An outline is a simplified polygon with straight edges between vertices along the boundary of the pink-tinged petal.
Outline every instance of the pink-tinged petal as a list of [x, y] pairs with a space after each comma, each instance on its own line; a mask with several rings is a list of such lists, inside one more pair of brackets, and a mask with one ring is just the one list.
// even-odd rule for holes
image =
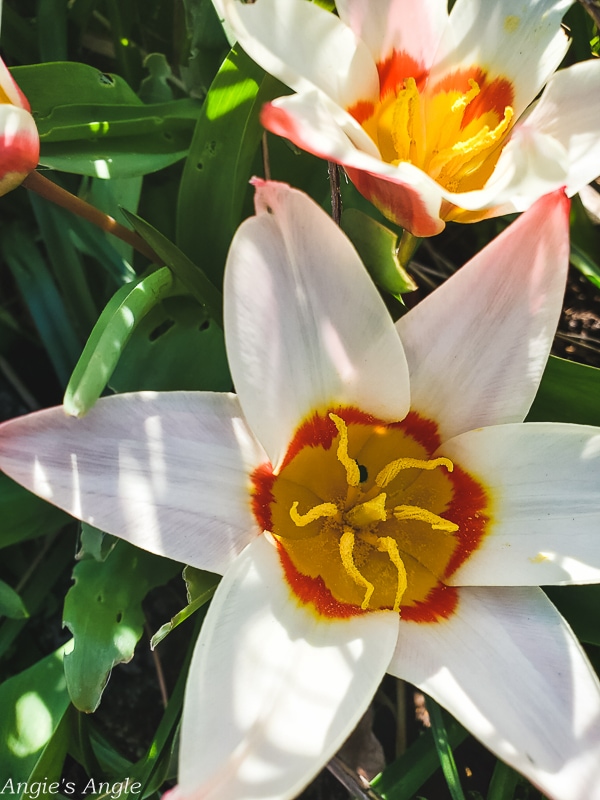
[[564, 158], [567, 165], [566, 186], [568, 195], [574, 194], [600, 174], [600, 109], [597, 103], [590, 102], [590, 98], [600, 96], [600, 63], [596, 59], [576, 64], [558, 72], [552, 77], [539, 101], [520, 129], [515, 132], [519, 140], [515, 147], [520, 147], [524, 135], [550, 138], [565, 154]]
[[37, 166], [39, 158], [39, 135], [33, 118], [27, 110], [18, 106], [0, 103], [0, 196], [15, 188]]
[[30, 110], [29, 102], [12, 77], [4, 62], [0, 58], [0, 104], [12, 104], [28, 111]]
[[176, 392], [117, 395], [100, 400], [84, 419], [68, 418], [61, 406], [18, 418], [0, 426], [0, 468], [20, 484], [81, 520], [157, 554], [217, 572], [223, 572], [239, 552], [260, 533], [252, 515], [249, 497], [251, 487], [249, 474], [267, 458], [245, 423], [235, 396], [209, 393]]
[[397, 649], [388, 671], [415, 684], [445, 707], [494, 753], [523, 774], [552, 800], [598, 800], [600, 796], [600, 684], [572, 631], [540, 589], [534, 588], [499, 589], [469, 588], [460, 590], [458, 608], [451, 618], [435, 624], [401, 623]]
[[457, 0], [452, 10], [432, 74], [432, 84], [461, 70], [477, 67], [485, 69], [491, 79], [499, 77], [508, 80], [514, 91], [513, 109], [517, 118], [530, 104], [560, 63], [568, 48], [568, 39], [561, 27], [561, 19], [573, 0], [502, 0]]
[[448, 22], [447, 0], [377, 0], [376, 10], [371, 0], [337, 0], [336, 7], [340, 17], [368, 47], [376, 63], [380, 64], [386, 62], [390, 57], [402, 55], [414, 60], [424, 72], [429, 69], [435, 57], [440, 38]]
[[350, 106], [359, 100], [372, 99], [378, 96], [379, 80], [373, 59], [368, 49], [338, 17], [315, 4], [299, 0], [259, 0], [245, 4], [237, 0], [214, 0], [218, 11], [231, 27], [245, 51], [265, 70], [296, 91], [318, 88], [342, 107]]
[[442, 231], [445, 224], [440, 217], [442, 194], [441, 187], [421, 170], [409, 163], [402, 163], [396, 166], [383, 162], [374, 143], [350, 115], [334, 106], [320, 93], [315, 91], [289, 97], [280, 98], [264, 107], [261, 117], [262, 124], [269, 130], [292, 141], [304, 150], [342, 165], [359, 191], [378, 207], [384, 215], [403, 227], [410, 229], [417, 236], [432, 236]]
[[298, 426], [316, 411], [325, 411], [339, 405], [354, 406], [383, 420], [402, 420], [409, 411], [408, 371], [403, 349], [387, 310], [351, 243], [326, 213], [304, 194], [278, 182], [258, 182], [256, 196], [257, 216], [245, 221], [236, 233], [230, 249], [225, 276], [225, 323], [227, 352], [236, 390], [249, 424], [276, 467], [281, 462]]
[[528, 423], [497, 426], [471, 431], [443, 443], [440, 451], [470, 473], [485, 487], [491, 502], [490, 512], [491, 522], [478, 548], [447, 581], [455, 585], [544, 585], [570, 583], [600, 582], [600, 428], [553, 423]]
[[182, 722], [178, 798], [186, 800], [292, 800], [342, 745], [366, 710], [386, 670], [396, 644], [399, 621], [395, 612], [379, 612], [335, 621], [323, 619], [297, 603], [286, 583], [276, 549], [267, 535], [252, 543], [238, 558], [219, 585], [197, 643], [187, 683]]
[[542, 199], [439, 288], [398, 322], [397, 328], [404, 345], [410, 372], [412, 409], [437, 422], [442, 440], [480, 426], [520, 421], [524, 418], [535, 396], [549, 353], [560, 313], [569, 259], [569, 202], [561, 191]]

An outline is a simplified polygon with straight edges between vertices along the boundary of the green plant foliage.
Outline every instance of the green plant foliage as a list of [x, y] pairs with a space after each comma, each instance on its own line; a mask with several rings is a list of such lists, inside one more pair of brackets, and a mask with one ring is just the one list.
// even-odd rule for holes
[[43, 758], [47, 747], [56, 747], [52, 744], [53, 738], [69, 705], [69, 700], [63, 668], [63, 660], [71, 643], [69, 642], [24, 671], [10, 678], [0, 685], [0, 707], [2, 711], [0, 718], [0, 763], [7, 778], [11, 778], [15, 783], [27, 781]]
[[73, 651], [65, 657], [65, 672], [69, 694], [76, 708], [89, 713], [97, 708], [113, 666], [130, 660], [143, 631], [144, 619], [141, 603], [150, 589], [165, 583], [178, 572], [179, 565], [166, 559], [162, 559], [121, 541], [115, 547], [105, 561], [99, 562], [93, 559], [86, 559], [77, 564], [73, 572], [74, 584], [65, 598], [64, 623], [74, 635]]
[[375, 283], [384, 290], [400, 300], [402, 294], [416, 290], [418, 286], [398, 261], [398, 238], [395, 233], [366, 214], [357, 209], [350, 208], [343, 213], [340, 226], [351, 240]]
[[285, 91], [275, 79], [267, 75], [237, 47], [229, 54], [211, 86], [196, 127], [184, 169], [179, 193], [177, 225], [177, 244], [186, 255], [193, 260], [202, 252], [204, 271], [217, 286], [221, 284], [226, 255], [233, 235], [242, 218], [242, 210], [254, 159], [262, 134], [259, 117], [262, 104]]
[[0, 526], [0, 549], [24, 541], [38, 537], [42, 535], [55, 533], [69, 521], [70, 517], [60, 510], [32, 494], [3, 474], [0, 474], [0, 518], [2, 522]]
[[184, 568], [183, 575], [186, 584], [188, 601], [188, 605], [179, 612], [160, 628], [151, 639], [151, 645], [153, 649], [175, 628], [211, 599], [221, 577], [206, 571], [193, 568], [188, 565]]
[[551, 356], [546, 367], [540, 387], [526, 421], [544, 421], [565, 422], [600, 426], [600, 405], [598, 401], [600, 394], [600, 369], [575, 363]]
[[0, 580], [0, 616], [4, 616], [15, 619], [20, 619], [27, 618], [29, 614], [26, 609], [21, 598], [17, 592], [5, 582]]

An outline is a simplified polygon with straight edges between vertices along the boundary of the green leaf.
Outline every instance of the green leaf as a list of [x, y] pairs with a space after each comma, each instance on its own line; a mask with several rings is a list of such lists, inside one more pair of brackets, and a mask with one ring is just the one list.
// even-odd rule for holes
[[465, 800], [454, 758], [452, 747], [441, 708], [432, 698], [427, 697], [426, 703], [431, 722], [431, 726], [435, 744], [442, 769], [452, 800]]
[[183, 570], [183, 575], [186, 582], [188, 598], [188, 604], [169, 621], [161, 626], [151, 639], [152, 650], [175, 628], [211, 599], [220, 580], [219, 575], [187, 566]]
[[37, 13], [37, 28], [41, 60], [52, 62], [60, 61], [68, 58], [67, 37], [67, 7], [64, 0], [38, 0]]
[[29, 613], [25, 607], [21, 598], [18, 593], [2, 580], [0, 580], [0, 616], [5, 616], [14, 619], [23, 619], [29, 617]]
[[212, 84], [201, 111], [184, 168], [178, 203], [177, 244], [186, 255], [194, 261], [202, 254], [204, 270], [216, 287], [221, 285], [225, 260], [232, 237], [242, 218], [242, 210], [254, 159], [262, 134], [259, 118], [260, 109], [265, 102], [286, 91], [275, 79], [267, 75], [240, 49], [236, 48], [229, 54]]
[[5, 227], [0, 244], [5, 259], [11, 270], [39, 333], [41, 342], [46, 349], [61, 384], [65, 386], [80, 350], [79, 340], [69, 319], [62, 299], [51, 276], [47, 267], [29, 233], [24, 226], [16, 223]]
[[56, 532], [70, 521], [70, 517], [62, 511], [34, 495], [13, 481], [4, 474], [0, 474], [0, 517], [2, 521], [0, 525], [0, 549], [16, 543]]
[[546, 367], [537, 395], [526, 421], [548, 421], [573, 423], [600, 426], [600, 404], [597, 399], [600, 395], [600, 369], [579, 364], [551, 356]]
[[13, 779], [15, 786], [18, 782], [27, 781], [44, 754], [45, 748], [50, 744], [69, 705], [69, 700], [63, 668], [63, 659], [72, 642], [68, 643], [19, 674], [10, 678], [0, 685], [0, 707], [2, 711], [0, 718], [0, 758], [3, 786], [6, 778]]
[[175, 296], [168, 298], [151, 310], [136, 329], [121, 357], [110, 382], [110, 387], [119, 392], [145, 390], [161, 391], [178, 390], [192, 390], [231, 391], [231, 382], [227, 362], [223, 331], [206, 317], [204, 309], [189, 296]]
[[401, 301], [401, 294], [417, 290], [417, 285], [398, 260], [398, 238], [395, 233], [368, 215], [357, 209], [349, 208], [342, 214], [341, 227], [352, 242], [369, 273], [377, 285]]
[[128, 284], [117, 291], [102, 313], [91, 334], [79, 359], [67, 386], [64, 399], [64, 406], [67, 413], [77, 417], [82, 416], [94, 405], [109, 381], [121, 356], [135, 329], [143, 319], [171, 289], [173, 284], [172, 273], [168, 268], [164, 267], [133, 284]]
[[[421, 787], [440, 767], [440, 763], [432, 732], [427, 730], [413, 743], [403, 755], [392, 763], [378, 776], [371, 783], [374, 790], [385, 800], [406, 800], [413, 797]], [[443, 711], [448, 742], [451, 747], [455, 748], [465, 740], [469, 734], [459, 723]]]
[[145, 240], [164, 261], [165, 265], [171, 268], [173, 272], [190, 293], [205, 307], [208, 314], [223, 329], [222, 295], [209, 280], [202, 269], [194, 263], [174, 244], [155, 228], [140, 217], [130, 212], [123, 210], [124, 215], [138, 234]]
[[487, 800], [513, 800], [514, 794], [521, 775], [505, 763], [498, 761], [494, 770], [488, 791]]
[[152, 555], [121, 540], [103, 563], [89, 559], [78, 562], [73, 571], [74, 584], [65, 598], [64, 623], [74, 635], [74, 649], [65, 659], [65, 672], [69, 693], [76, 708], [89, 713], [96, 710], [114, 665], [131, 660], [136, 644], [143, 632], [144, 618], [141, 603], [149, 590], [168, 581], [181, 568], [177, 563]]
[[[40, 798], [52, 798], [56, 800], [57, 792], [51, 789], [58, 788], [65, 788], [60, 786], [64, 763], [69, 745], [71, 728], [72, 707], [67, 710], [28, 778], [28, 791], [19, 794], [22, 800], [40, 800]], [[39, 784], [41, 791], [38, 793], [36, 784]]]

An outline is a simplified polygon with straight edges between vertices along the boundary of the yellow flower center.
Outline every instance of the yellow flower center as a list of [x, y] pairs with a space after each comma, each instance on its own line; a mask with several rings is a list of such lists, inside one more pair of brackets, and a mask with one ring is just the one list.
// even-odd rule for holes
[[454, 464], [448, 458], [430, 456], [437, 443], [429, 446], [410, 433], [410, 422], [387, 424], [352, 409], [338, 409], [312, 418], [300, 428], [277, 475], [266, 472], [255, 475], [254, 511], [263, 528], [270, 531], [278, 544], [295, 596], [316, 603], [312, 595], [322, 588], [332, 602], [331, 615], [337, 615], [335, 603], [354, 608], [356, 613], [386, 608], [401, 611], [425, 603], [433, 591], [439, 588], [451, 562], [463, 559], [458, 521], [451, 517], [455, 507], [459, 517], [464, 513], [455, 505]]
[[469, 77], [469, 73], [457, 75], [432, 89], [419, 87], [414, 77], [406, 77], [391, 91], [387, 90], [378, 103], [360, 103], [353, 112], [363, 128], [377, 145], [384, 161], [396, 165], [404, 162], [414, 164], [445, 188], [453, 192], [465, 192], [482, 188], [492, 173], [513, 120], [512, 91], [508, 82], [500, 79], [488, 84], [482, 71], [471, 71], [475, 77]]

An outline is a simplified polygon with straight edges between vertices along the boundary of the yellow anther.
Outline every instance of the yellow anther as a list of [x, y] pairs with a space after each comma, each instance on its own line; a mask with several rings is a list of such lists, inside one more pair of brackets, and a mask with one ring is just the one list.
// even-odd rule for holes
[[410, 520], [423, 521], [430, 525], [432, 529], [452, 533], [458, 530], [459, 526], [429, 511], [418, 506], [405, 505], [401, 505], [394, 508], [394, 517], [399, 520]]
[[367, 610], [369, 606], [369, 602], [374, 591], [374, 585], [369, 582], [360, 572], [354, 563], [353, 552], [355, 541], [355, 534], [350, 528], [346, 528], [340, 539], [339, 546], [342, 564], [348, 574], [357, 584], [365, 589], [365, 596], [361, 604], [361, 610]]
[[407, 575], [405, 567], [400, 555], [396, 541], [391, 537], [380, 537], [378, 541], [378, 551], [387, 553], [391, 561], [398, 571], [398, 581], [393, 611], [400, 611], [400, 602], [407, 588]]
[[377, 497], [357, 505], [346, 513], [346, 518], [351, 525], [361, 528], [377, 522], [384, 521], [387, 519], [387, 513], [385, 505], [386, 501], [386, 493], [380, 493]]
[[294, 501], [289, 513], [292, 520], [298, 527], [303, 527], [320, 518], [327, 517], [335, 517], [338, 513], [338, 507], [333, 503], [323, 503], [315, 506], [304, 514], [299, 514], [297, 510], [298, 506], [298, 501]]
[[478, 133], [466, 141], [454, 144], [451, 149], [454, 154], [461, 156], [470, 155], [474, 155], [496, 143], [500, 137], [504, 134], [510, 123], [514, 115], [513, 109], [508, 105], [505, 109], [504, 117], [494, 129], [490, 130], [488, 125], [483, 126]]
[[470, 90], [461, 95], [453, 104], [451, 107], [451, 112], [456, 112], [465, 109], [469, 104], [480, 92], [480, 87], [474, 79], [469, 79]]
[[427, 470], [432, 470], [440, 466], [445, 466], [449, 472], [452, 472], [454, 467], [453, 462], [447, 458], [442, 457], [429, 460], [424, 460], [412, 458], [402, 458], [392, 461], [381, 470], [375, 478], [375, 484], [384, 489], [403, 469], [416, 468]]
[[414, 126], [417, 115], [417, 105], [420, 101], [418, 89], [414, 78], [410, 77], [405, 80], [405, 88], [398, 92], [394, 109], [391, 133], [394, 147], [400, 161], [410, 161], [410, 151], [411, 145], [414, 141]]
[[348, 430], [345, 421], [331, 412], [328, 417], [334, 422], [340, 438], [337, 450], [337, 457], [346, 470], [347, 482], [349, 486], [358, 486], [360, 482], [360, 471], [357, 462], [351, 458], [348, 453]]

